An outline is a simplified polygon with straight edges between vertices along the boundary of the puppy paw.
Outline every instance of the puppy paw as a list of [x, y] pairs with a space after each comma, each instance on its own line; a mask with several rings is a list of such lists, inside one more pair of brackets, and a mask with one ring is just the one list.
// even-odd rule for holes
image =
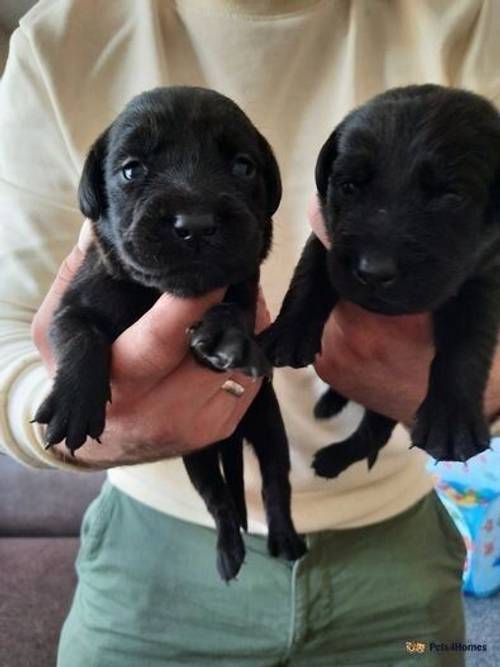
[[187, 331], [190, 348], [196, 359], [202, 364], [220, 372], [232, 369], [236, 369], [253, 378], [269, 375], [272, 371], [272, 367], [256, 341], [238, 326], [228, 326], [223, 322], [218, 322], [208, 318], [191, 326]]
[[225, 582], [228, 582], [236, 577], [240, 570], [245, 558], [245, 546], [238, 526], [234, 526], [230, 529], [224, 530], [219, 536], [217, 546], [217, 569], [220, 576]]
[[412, 432], [412, 439], [413, 445], [421, 448], [437, 460], [460, 461], [465, 461], [488, 448], [490, 444], [490, 434], [487, 422], [480, 408], [475, 408], [462, 401], [449, 396], [444, 398], [429, 395], [423, 402], [418, 410]]
[[271, 556], [290, 561], [294, 561], [299, 559], [307, 553], [307, 548], [303, 539], [292, 529], [287, 531], [269, 531], [268, 540], [268, 550]]
[[365, 437], [362, 431], [357, 430], [350, 437], [343, 441], [325, 447], [317, 451], [313, 459], [311, 466], [316, 474], [321, 477], [329, 479], [335, 478], [355, 463], [363, 460], [367, 461], [368, 471], [372, 468], [378, 457], [378, 452], [385, 442], [381, 442], [378, 446], [372, 440]]
[[57, 375], [51, 392], [38, 409], [33, 421], [47, 425], [45, 437], [47, 448], [65, 440], [67, 447], [72, 454], [85, 443], [88, 436], [97, 440], [104, 430], [105, 422], [106, 403], [110, 400], [110, 389], [107, 381], [98, 382], [95, 378], [79, 378], [70, 382], [64, 380]]
[[315, 454], [311, 465], [316, 475], [324, 478], [331, 479], [336, 477], [353, 463], [350, 457], [346, 457], [341, 455], [337, 456], [337, 451], [341, 446], [336, 444], [322, 448]]
[[344, 408], [348, 401], [348, 399], [331, 389], [327, 389], [317, 402], [314, 408], [314, 415], [316, 419], [327, 419], [335, 416]]
[[312, 364], [321, 347], [321, 332], [314, 328], [305, 328], [304, 323], [290, 322], [278, 320], [256, 338], [263, 348], [268, 358], [275, 367], [289, 366], [293, 368], [302, 368]]

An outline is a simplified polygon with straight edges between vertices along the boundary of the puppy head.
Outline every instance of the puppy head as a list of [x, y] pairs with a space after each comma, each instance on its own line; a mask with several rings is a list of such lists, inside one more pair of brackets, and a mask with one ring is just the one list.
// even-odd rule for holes
[[350, 113], [335, 130], [321, 150], [316, 167], [316, 182], [332, 246], [329, 256], [329, 269], [333, 283], [343, 297], [373, 311], [389, 314], [400, 314], [433, 310], [455, 294], [500, 238], [500, 117], [495, 108], [483, 98], [462, 90], [426, 85], [390, 90]]
[[271, 216], [278, 207], [281, 196], [281, 183], [277, 164], [269, 144], [235, 103], [222, 95], [208, 89], [185, 87], [156, 88], [134, 98], [116, 120], [99, 138], [89, 152], [80, 183], [79, 195], [81, 211], [93, 221], [99, 245], [108, 257], [137, 282], [185, 297], [200, 295], [212, 289], [244, 280], [254, 273], [269, 250], [272, 232]]

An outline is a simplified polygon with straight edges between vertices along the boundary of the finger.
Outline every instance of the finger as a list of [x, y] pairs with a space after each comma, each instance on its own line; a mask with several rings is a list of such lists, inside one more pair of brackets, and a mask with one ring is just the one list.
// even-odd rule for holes
[[[201, 366], [191, 355], [187, 355], [179, 365], [161, 382], [154, 387], [155, 400], [163, 401], [167, 399], [171, 401], [173, 394], [179, 395], [181, 403], [189, 399], [190, 403], [194, 401], [202, 405], [218, 393], [227, 381], [231, 380], [242, 386], [244, 391], [258, 385], [255, 379], [237, 371], [230, 371], [220, 372]], [[232, 400], [236, 397], [223, 390]], [[231, 406], [234, 401], [230, 401]]]
[[201, 319], [207, 310], [222, 299], [225, 290], [219, 289], [201, 297], [190, 299], [181, 299], [168, 294], [163, 294], [149, 311], [118, 338], [112, 347], [112, 379], [116, 382], [134, 383], [141, 382], [150, 386], [155, 385], [163, 379], [181, 363], [188, 351], [188, 339], [185, 331], [189, 326]]
[[249, 377], [231, 374], [231, 379], [241, 385], [243, 389], [243, 393], [237, 396], [228, 392], [221, 387], [219, 391], [214, 396], [208, 407], [216, 414], [220, 414], [222, 419], [223, 429], [226, 431], [230, 431], [236, 427], [254, 400], [263, 380], [249, 381]]
[[319, 199], [317, 194], [314, 194], [309, 201], [307, 214], [310, 225], [313, 231], [321, 241], [328, 249], [331, 245], [325, 225], [324, 219], [321, 210]]
[[94, 235], [91, 222], [89, 219], [85, 219], [84, 224], [82, 225], [77, 243], [77, 245], [83, 254], [85, 254], [94, 240]]

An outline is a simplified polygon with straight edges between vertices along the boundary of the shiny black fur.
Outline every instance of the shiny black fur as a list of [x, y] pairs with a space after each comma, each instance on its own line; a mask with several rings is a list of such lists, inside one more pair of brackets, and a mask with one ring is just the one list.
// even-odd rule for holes
[[[500, 118], [497, 110], [487, 100], [469, 92], [432, 85], [391, 89], [353, 111], [340, 123], [322, 148], [316, 165], [316, 183], [331, 245], [327, 251], [314, 235], [308, 240], [276, 322], [261, 337], [272, 363], [300, 367], [310, 364], [320, 349], [323, 324], [339, 298], [351, 301], [371, 311], [389, 315], [432, 312], [436, 353], [432, 364], [427, 394], [417, 413], [412, 430], [412, 442], [439, 460], [466, 460], [489, 446], [489, 428], [483, 413], [483, 396], [496, 344], [500, 312]], [[396, 422], [368, 410], [357, 430], [347, 440], [319, 450], [312, 465], [318, 475], [333, 478], [354, 462], [367, 457], [370, 468], [393, 430]], [[315, 411], [318, 418], [328, 417], [341, 410], [346, 400], [331, 390], [320, 399]]]
[[[194, 297], [219, 287], [229, 286], [223, 303], [211, 309], [202, 322], [194, 323], [188, 333], [192, 350], [199, 362], [218, 371], [237, 368], [252, 376], [266, 375], [271, 367], [253, 337], [260, 264], [270, 250], [273, 216], [282, 195], [279, 170], [270, 146], [235, 103], [216, 92], [201, 88], [171, 87], [152, 90], [134, 98], [113, 123], [95, 142], [86, 160], [79, 189], [80, 209], [93, 223], [96, 240], [57, 309], [50, 332], [57, 360], [57, 371], [51, 393], [38, 410], [35, 420], [47, 424], [46, 436], [48, 447], [64, 440], [72, 453], [85, 443], [87, 436], [98, 439], [104, 428], [106, 405], [111, 396], [109, 375], [110, 351], [113, 341], [149, 309], [164, 291], [180, 297]], [[235, 577], [241, 566], [245, 551], [239, 527], [246, 528], [242, 449], [244, 437], [252, 444], [262, 470], [264, 499], [269, 523], [269, 548], [272, 555], [295, 559], [304, 554], [305, 546], [294, 530], [290, 514], [289, 455], [283, 420], [270, 382], [264, 381], [258, 396], [230, 439], [183, 458], [188, 474], [215, 519], [218, 532], [218, 571], [225, 580]]]

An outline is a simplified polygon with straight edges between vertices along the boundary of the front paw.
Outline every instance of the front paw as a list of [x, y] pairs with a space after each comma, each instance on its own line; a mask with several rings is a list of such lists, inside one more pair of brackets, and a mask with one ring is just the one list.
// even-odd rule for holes
[[442, 397], [430, 393], [418, 409], [411, 435], [413, 444], [425, 451], [437, 460], [460, 461], [465, 461], [488, 448], [490, 444], [490, 436], [488, 424], [480, 408], [469, 405], [465, 402], [450, 396]]
[[320, 352], [322, 331], [315, 327], [307, 327], [307, 323], [290, 322], [278, 319], [271, 326], [260, 334], [257, 340], [262, 346], [268, 358], [275, 367], [289, 366], [293, 368], [303, 368], [313, 363], [316, 355]]
[[254, 339], [237, 326], [228, 326], [223, 322], [218, 322], [208, 318], [191, 326], [187, 331], [190, 348], [196, 359], [202, 364], [220, 372], [232, 369], [238, 370], [253, 378], [272, 374], [272, 368], [264, 353]]
[[105, 421], [106, 404], [110, 399], [110, 389], [107, 381], [98, 381], [94, 378], [80, 378], [69, 381], [57, 375], [51, 392], [38, 409], [33, 421], [47, 425], [45, 436], [47, 448], [65, 440], [67, 447], [72, 454], [85, 443], [88, 436], [98, 440], [104, 429]]

